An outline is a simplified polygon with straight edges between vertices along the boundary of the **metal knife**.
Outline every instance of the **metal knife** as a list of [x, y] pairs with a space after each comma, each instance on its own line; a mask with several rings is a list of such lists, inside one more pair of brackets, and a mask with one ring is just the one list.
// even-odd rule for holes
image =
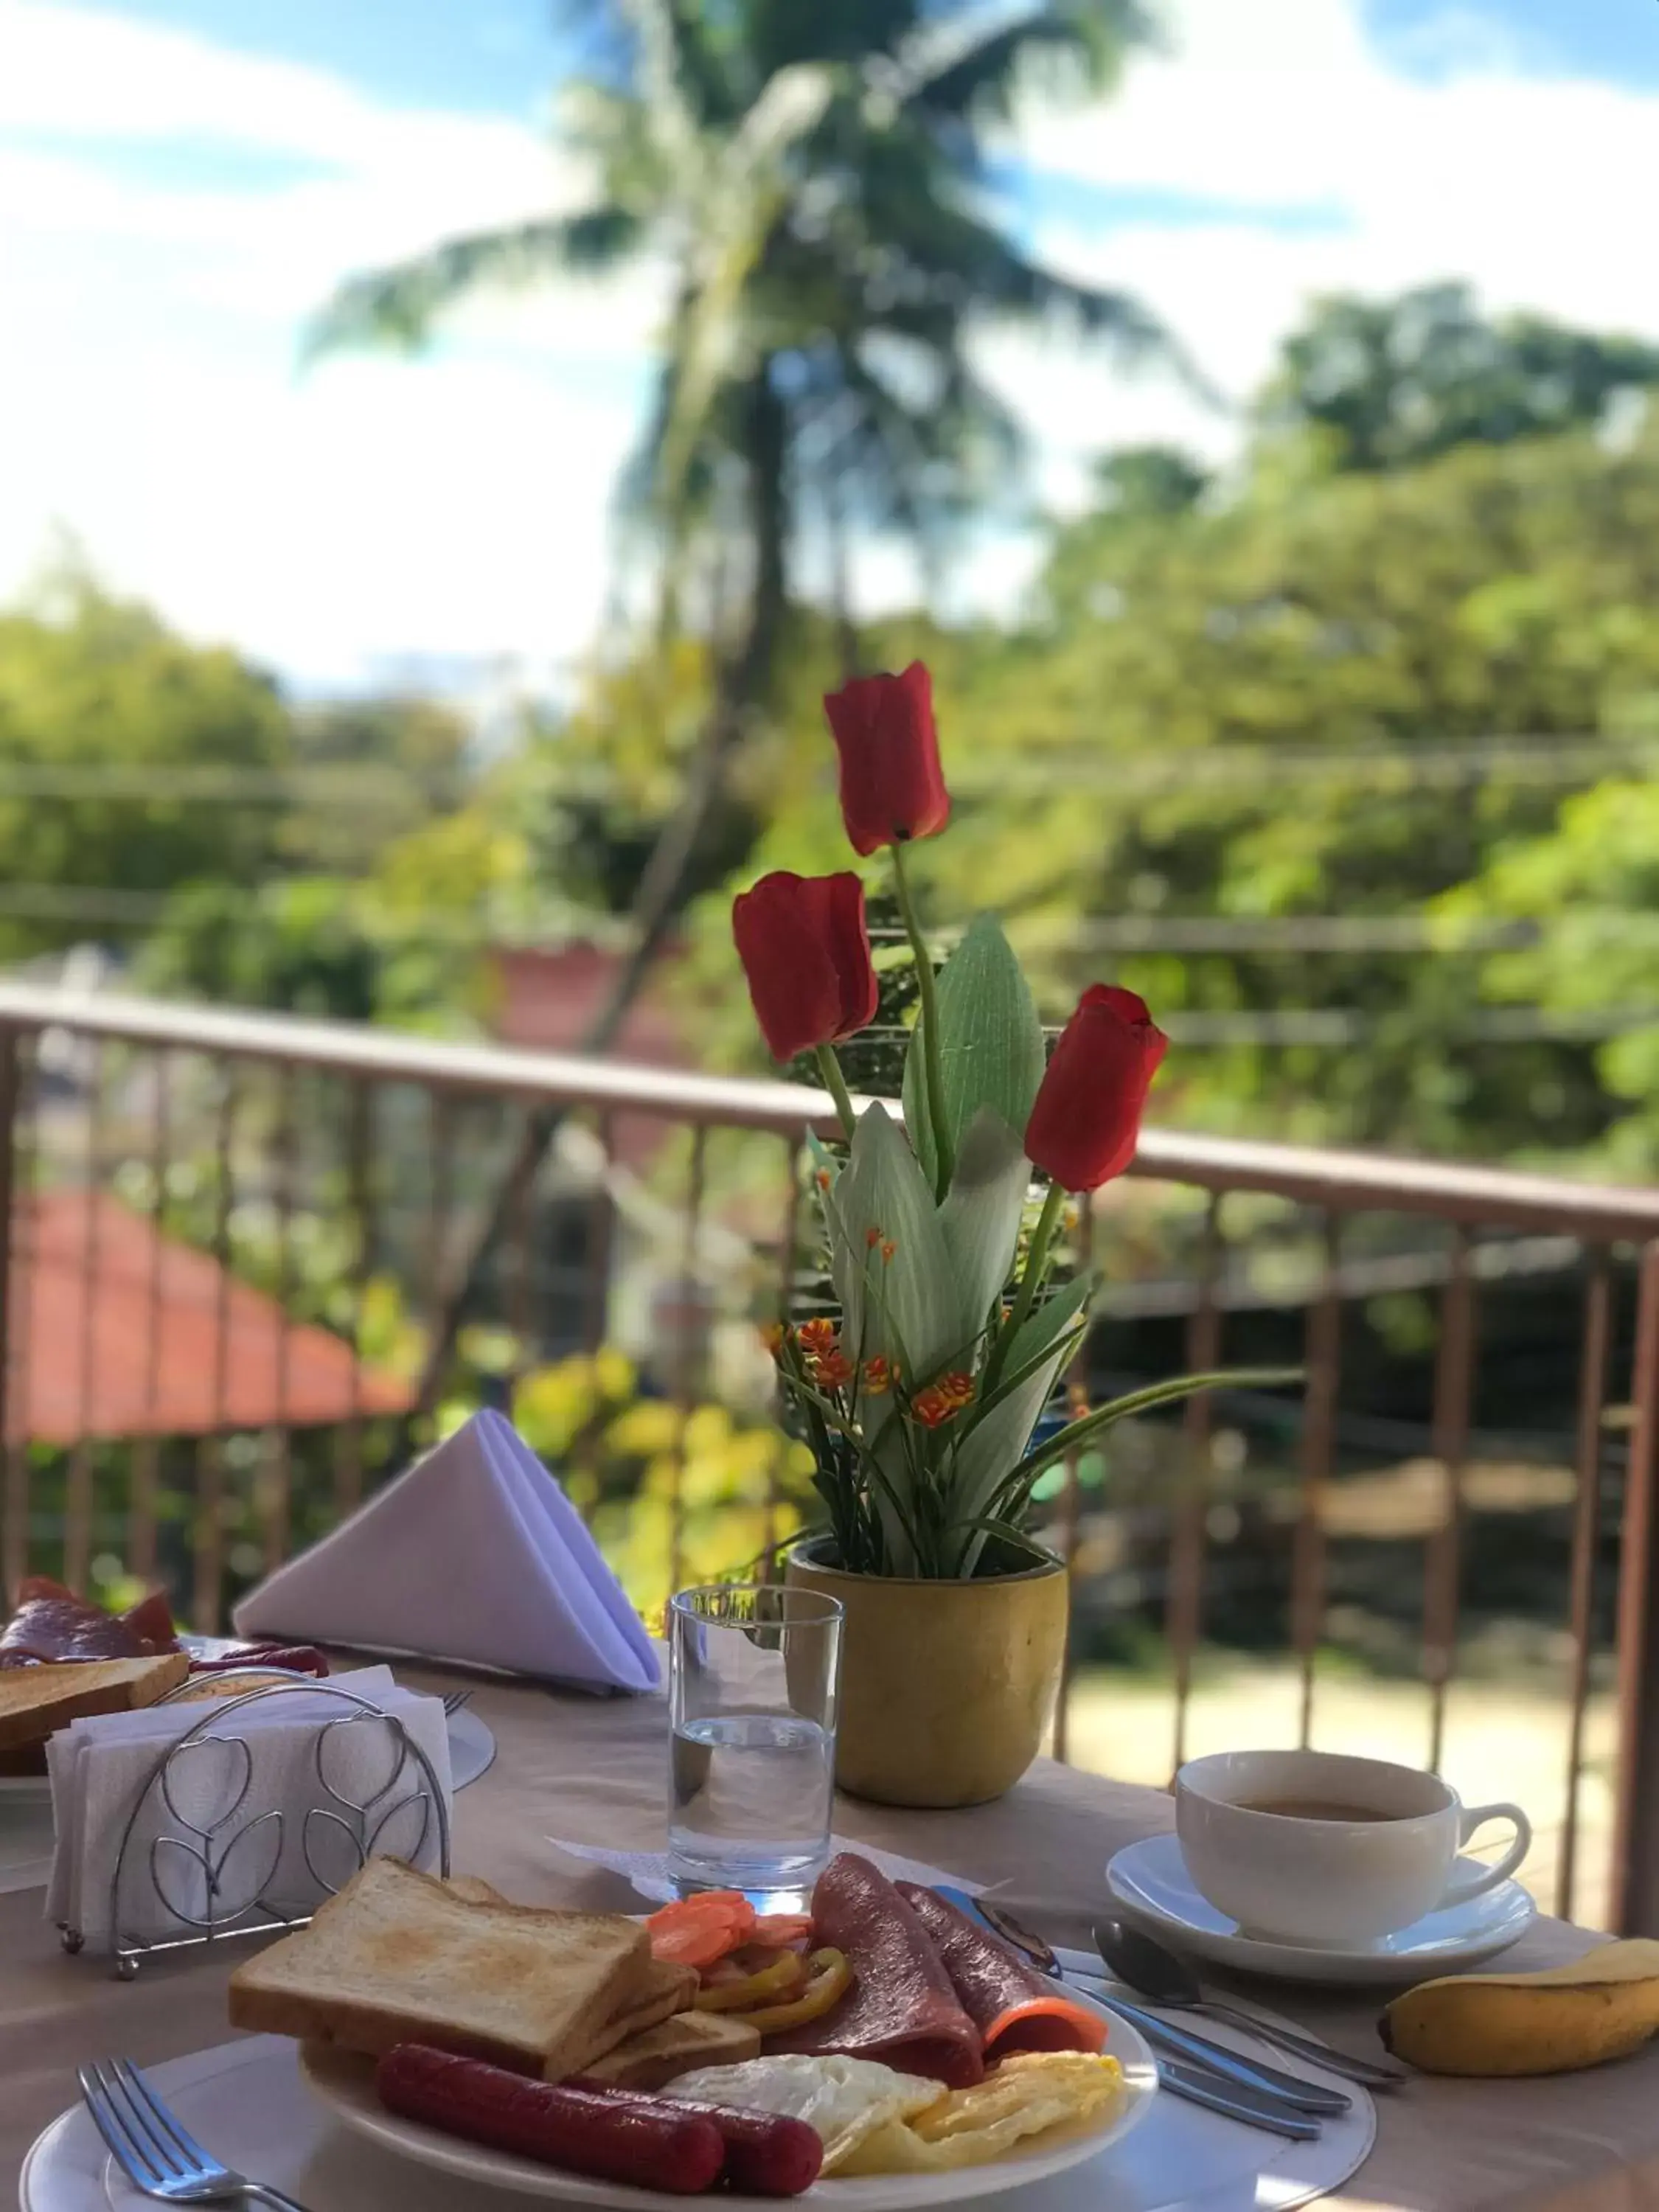
[[1227, 2083], [1216, 2072], [1164, 2057], [1158, 2061], [1159, 2088], [1202, 2108], [1235, 2120], [1297, 2141], [1316, 2140], [1322, 2133], [1321, 2123], [1314, 2118], [1291, 2110], [1281, 2100]]
[[[1275, 2101], [1283, 2109], [1315, 2117], [1337, 2117], [1352, 2109], [1352, 2100], [1346, 2094], [1243, 2056], [1224, 2045], [1169, 2022], [1117, 1994], [1103, 1978], [1066, 1972], [1050, 1952], [1051, 1965], [1043, 1969], [1055, 1980], [1074, 1986], [1135, 2027], [1164, 2058], [1194, 2065], [1220, 2077], [1233, 2088]], [[1010, 1938], [977, 1900], [959, 1888], [939, 1884], [935, 1892], [1006, 1942]]]

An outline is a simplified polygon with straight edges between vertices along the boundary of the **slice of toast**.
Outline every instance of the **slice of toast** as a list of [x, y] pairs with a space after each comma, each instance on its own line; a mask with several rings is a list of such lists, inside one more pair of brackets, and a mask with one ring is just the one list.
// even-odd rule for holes
[[584, 2052], [565, 2056], [566, 2072], [586, 2071], [592, 2062], [634, 2037], [659, 2025], [692, 2005], [700, 1980], [695, 1969], [653, 1959], [648, 1970], [648, 1980], [634, 1998], [593, 2031]]
[[94, 1661], [64, 1661], [0, 1668], [0, 1752], [43, 1741], [76, 1718], [149, 1706], [185, 1680], [191, 1663], [187, 1653], [177, 1652], [140, 1657]]
[[654, 2092], [682, 2074], [702, 2066], [735, 2063], [758, 2055], [762, 2045], [759, 2031], [733, 2014], [684, 2011], [629, 2039], [583, 2069], [581, 2076], [612, 2087]]
[[609, 2021], [646, 1994], [652, 1977], [649, 1943], [642, 1926], [620, 1917], [540, 1910], [468, 1897], [392, 1858], [374, 1858], [310, 1923], [236, 1969], [230, 1980], [229, 2020], [236, 2027], [279, 2033], [377, 2057], [399, 2042], [414, 2040], [555, 2080], [574, 2069]]

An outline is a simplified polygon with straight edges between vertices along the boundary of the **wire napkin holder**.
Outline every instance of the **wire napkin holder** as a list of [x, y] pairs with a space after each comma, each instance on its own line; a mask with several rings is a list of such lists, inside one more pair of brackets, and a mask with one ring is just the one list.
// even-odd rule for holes
[[[268, 1673], [270, 1678], [214, 1707], [161, 1753], [134, 1799], [124, 1827], [110, 1886], [110, 1940], [116, 1976], [131, 1981], [145, 1957], [307, 1925], [317, 1905], [367, 1863], [393, 1821], [406, 1814], [419, 1826], [414, 1842], [402, 1844], [398, 1855], [418, 1863], [435, 1826], [439, 1872], [447, 1878], [451, 1863], [450, 1815], [445, 1793], [431, 1759], [395, 1714], [341, 1686], [270, 1670], [238, 1670], [241, 1680]], [[279, 1806], [252, 1807], [255, 1756], [246, 1734], [226, 1733], [225, 1723], [246, 1707], [301, 1697], [337, 1705], [341, 1711], [319, 1723], [309, 1763], [319, 1796], [300, 1814]], [[213, 1818], [191, 1819], [181, 1807], [179, 1784], [193, 1751], [211, 1745], [241, 1773], [228, 1804]], [[360, 1802], [330, 1778], [344, 1730], [383, 1729], [389, 1736], [385, 1780]], [[295, 1820], [303, 1865], [320, 1895], [304, 1907], [272, 1894]], [[133, 1932], [135, 1895], [158, 1904], [184, 1931], [146, 1938]], [[246, 1895], [228, 1876], [268, 1852], [266, 1870]], [[147, 1806], [161, 1808], [160, 1830], [145, 1847], [139, 1832]], [[77, 1954], [87, 1942], [82, 1929], [59, 1923], [64, 1949]], [[335, 1879], [320, 1864], [325, 1837], [343, 1870]], [[161, 1702], [176, 1703], [192, 1685]]]

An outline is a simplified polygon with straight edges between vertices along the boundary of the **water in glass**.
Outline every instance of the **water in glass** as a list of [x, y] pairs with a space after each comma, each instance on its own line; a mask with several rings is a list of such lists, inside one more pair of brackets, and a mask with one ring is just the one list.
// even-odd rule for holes
[[720, 1588], [681, 1593], [671, 1607], [670, 1872], [680, 1890], [729, 1887], [766, 1896], [808, 1891], [827, 1857], [830, 1824], [841, 1613], [837, 1601], [787, 1589]]

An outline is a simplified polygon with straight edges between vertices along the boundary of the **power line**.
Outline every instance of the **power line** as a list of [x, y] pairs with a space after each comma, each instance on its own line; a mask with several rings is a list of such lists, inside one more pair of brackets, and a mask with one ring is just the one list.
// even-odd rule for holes
[[[1659, 947], [1659, 914], [1639, 914], [1619, 908], [1576, 908], [1559, 915], [1451, 920], [1419, 914], [1392, 915], [1302, 915], [1265, 916], [1136, 915], [1077, 921], [1038, 915], [1010, 917], [1006, 924], [1012, 941], [1027, 951], [1160, 954], [1449, 955], [1534, 948], [1558, 936], [1570, 938], [1576, 947], [1611, 944]], [[871, 931], [872, 943], [908, 943], [903, 929], [878, 926]], [[930, 940], [941, 949], [957, 941], [962, 932], [929, 932]]]
[[466, 779], [453, 774], [425, 775], [389, 765], [342, 763], [272, 771], [209, 763], [183, 767], [110, 763], [106, 764], [58, 766], [11, 763], [0, 767], [0, 797], [74, 801], [107, 800], [275, 805], [338, 805], [356, 800], [366, 805], [422, 798], [438, 804], [453, 803], [466, 790]]
[[[1098, 795], [1239, 787], [1252, 792], [1289, 780], [1387, 788], [1455, 788], [1497, 778], [1540, 784], [1587, 782], [1613, 775], [1659, 775], [1659, 741], [1640, 738], [1492, 738], [1382, 746], [1251, 745], [1226, 742], [1153, 753], [1117, 750], [1109, 740], [1083, 748], [1071, 734], [1047, 741], [1039, 732], [1023, 735], [1018, 748], [979, 748], [953, 762], [950, 781], [963, 794], [994, 795], [1012, 791]], [[385, 763], [328, 763], [284, 769], [251, 769], [234, 764], [9, 764], [0, 766], [0, 798], [298, 805], [416, 798], [451, 805], [468, 789], [468, 778], [453, 772], [424, 775]], [[556, 771], [550, 778], [554, 794], [602, 799], [614, 793], [617, 781], [597, 763], [562, 780]]]

